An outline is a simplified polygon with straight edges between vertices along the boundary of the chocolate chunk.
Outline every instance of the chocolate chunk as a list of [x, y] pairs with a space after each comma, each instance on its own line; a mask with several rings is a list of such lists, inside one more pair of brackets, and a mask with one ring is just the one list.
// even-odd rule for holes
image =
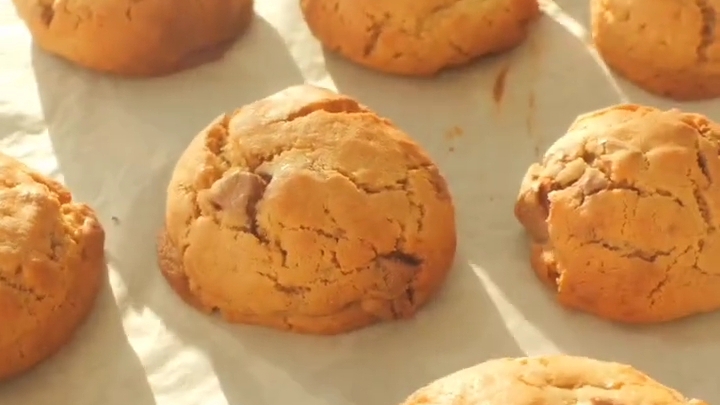
[[263, 178], [253, 173], [237, 170], [233, 170], [214, 183], [209, 191], [209, 198], [216, 209], [223, 212], [227, 218], [238, 224], [248, 225], [255, 216], [255, 205], [262, 197], [267, 184]]

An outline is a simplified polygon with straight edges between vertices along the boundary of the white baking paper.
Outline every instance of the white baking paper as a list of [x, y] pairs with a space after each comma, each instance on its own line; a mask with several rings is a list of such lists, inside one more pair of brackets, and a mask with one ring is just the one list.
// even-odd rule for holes
[[[106, 228], [110, 279], [89, 321], [66, 349], [25, 376], [0, 384], [0, 405], [393, 405], [430, 380], [493, 357], [563, 352], [631, 363], [668, 385], [712, 403], [720, 403], [720, 313], [665, 325], [639, 328], [622, 327], [561, 309], [529, 269], [525, 238], [512, 213], [519, 182], [527, 166], [566, 129], [577, 114], [626, 100], [666, 107], [673, 105], [613, 79], [587, 46], [587, 0], [565, 0], [550, 4], [527, 42], [517, 50], [429, 80], [414, 80], [376, 74], [323, 52], [302, 21], [296, 0], [258, 0], [254, 26], [222, 61], [164, 79], [125, 80], [88, 72], [36, 50], [8, 0], [0, 0], [0, 136], [2, 149], [69, 185], [77, 198], [96, 207]], [[231, 326], [190, 309], [173, 294], [159, 274], [154, 255], [155, 236], [163, 221], [164, 190], [175, 161], [190, 139], [216, 115], [303, 81], [331, 87], [355, 97], [395, 121], [428, 149], [448, 178], [458, 211], [459, 248], [454, 272], [440, 296], [412, 321], [380, 325], [340, 337], [310, 337], [245, 326]], [[720, 101], [681, 105], [720, 120]]]

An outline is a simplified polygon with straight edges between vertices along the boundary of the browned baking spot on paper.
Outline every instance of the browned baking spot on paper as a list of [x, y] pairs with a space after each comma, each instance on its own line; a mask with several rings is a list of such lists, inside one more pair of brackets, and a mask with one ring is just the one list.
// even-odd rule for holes
[[[445, 134], [445, 138], [450, 141], [451, 141], [463, 135], [463, 129], [458, 126], [454, 126], [448, 130]], [[450, 146], [448, 149], [449, 152], [454, 152], [455, 150], [454, 146]]]
[[535, 97], [534, 92], [531, 91], [528, 97], [528, 109], [526, 117], [526, 129], [528, 134], [532, 137], [533, 133], [534, 116], [535, 102]]
[[496, 103], [499, 104], [501, 103], [504, 95], [506, 83], [507, 76], [510, 68], [510, 64], [508, 63], [501, 68], [496, 77], [493, 88], [493, 98]]
[[540, 143], [534, 131], [535, 107], [535, 94], [532, 90], [528, 96], [528, 108], [526, 118], [526, 131], [528, 135], [533, 141], [534, 153], [536, 157], [540, 158]]
[[457, 126], [454, 126], [448, 130], [445, 135], [446, 139], [451, 140], [452, 140], [459, 137], [463, 135], [463, 129]]

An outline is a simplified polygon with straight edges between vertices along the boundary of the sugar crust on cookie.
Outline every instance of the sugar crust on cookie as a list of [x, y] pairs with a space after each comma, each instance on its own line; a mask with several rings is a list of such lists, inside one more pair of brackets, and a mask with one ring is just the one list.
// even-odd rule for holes
[[619, 105], [581, 116], [571, 126], [566, 134], [550, 147], [541, 162], [530, 166], [523, 180], [514, 214], [532, 237], [531, 262], [538, 276], [555, 289], [560, 303], [611, 320], [630, 323], [662, 322], [720, 309], [720, 231], [720, 126], [703, 116], [634, 105]]
[[431, 76], [445, 68], [464, 64], [478, 57], [504, 51], [514, 47], [525, 39], [531, 22], [540, 14], [537, 0], [405, 0], [397, 1], [375, 0], [300, 0], [305, 19], [314, 35], [328, 48], [361, 65], [389, 73], [416, 76]]
[[454, 207], [444, 179], [423, 149], [393, 125], [350, 98], [311, 86], [294, 86], [217, 119], [194, 139], [179, 161], [168, 188], [166, 226], [157, 242], [160, 266], [170, 285], [188, 302], [205, 311], [218, 311], [228, 321], [268, 326], [302, 333], [331, 334], [353, 330], [376, 322], [412, 316], [439, 288], [452, 265], [456, 244]]
[[99, 290], [105, 269], [104, 258], [104, 231], [91, 208], [84, 204], [74, 202], [68, 190], [60, 184], [36, 172], [14, 159], [0, 154], [0, 263], [0, 323], [2, 330], [0, 337], [0, 380], [15, 376], [28, 370], [56, 352], [70, 340], [74, 332], [91, 310]]
[[13, 0], [19, 15], [25, 22], [38, 46], [46, 51], [90, 69], [125, 76], [160, 76], [186, 69], [220, 58], [235, 40], [249, 25], [253, 17], [253, 0], [211, 0], [178, 2], [167, 0]]
[[569, 404], [605, 405], [609, 404], [628, 405], [659, 404], [670, 405], [708, 405], [704, 401], [687, 398], [677, 391], [661, 384], [642, 372], [628, 365], [566, 355], [552, 355], [535, 357], [494, 359], [454, 373], [435, 381], [413, 393], [402, 405], [459, 405], [546, 405]]
[[679, 100], [692, 100], [720, 97], [720, 30], [716, 29], [716, 23], [720, 16], [720, 0], [677, 1], [673, 0], [591, 0], [591, 7], [593, 40], [596, 48], [607, 64], [622, 76], [649, 92]]

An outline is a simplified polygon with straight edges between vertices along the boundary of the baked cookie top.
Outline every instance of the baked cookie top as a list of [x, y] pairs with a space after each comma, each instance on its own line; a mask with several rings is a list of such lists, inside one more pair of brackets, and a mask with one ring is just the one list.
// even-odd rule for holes
[[720, 31], [715, 29], [716, 22], [720, 17], [720, 0], [681, 1], [669, 0], [591, 0], [591, 7], [593, 39], [598, 50], [608, 64], [621, 74], [644, 89], [660, 95], [682, 100], [700, 99], [720, 96]]
[[440, 379], [417, 391], [406, 400], [403, 405], [435, 404], [494, 405], [544, 405], [573, 404], [604, 405], [608, 404], [627, 405], [708, 405], [703, 401], [686, 398], [678, 392], [659, 383], [631, 366], [612, 362], [606, 362], [587, 358], [561, 355], [539, 357], [495, 359], [457, 372]]
[[[0, 335], [0, 359], [7, 357], [4, 351], [36, 333], [64, 335], [66, 328], [75, 328], [75, 319], [64, 319], [67, 305], [91, 305], [95, 295], [84, 290], [97, 291], [100, 268], [92, 269], [93, 276], [84, 271], [83, 262], [89, 261], [102, 262], [104, 233], [93, 211], [86, 205], [74, 202], [68, 190], [62, 185], [39, 174], [13, 158], [0, 154], [0, 322], [3, 326], [3, 331]], [[83, 296], [89, 296], [89, 302], [77, 302]], [[0, 364], [0, 376], [4, 373], [5, 364]], [[45, 336], [48, 346], [53, 338]], [[24, 353], [30, 359], [34, 353]], [[35, 350], [32, 346], [25, 350]], [[57, 326], [48, 329], [49, 325]]]
[[[669, 69], [682, 70], [707, 62], [720, 59], [720, 33], [714, 28], [720, 9], [720, 0], [681, 1], [669, 0], [592, 0], [592, 11], [601, 27], [603, 35], [609, 31], [615, 32], [616, 46], [625, 48], [633, 53], [627, 55]], [[706, 68], [718, 71], [712, 64], [706, 64]]]
[[700, 115], [683, 113], [676, 110], [664, 111], [636, 105], [618, 105], [579, 117], [564, 135], [550, 147], [541, 162], [530, 167], [523, 181], [515, 209], [516, 216], [531, 235], [533, 243], [543, 249], [555, 268], [547, 278], [558, 290], [558, 297], [563, 303], [613, 319], [631, 322], [648, 322], [668, 320], [691, 314], [720, 308], [720, 271], [720, 235], [717, 231], [720, 214], [720, 126]]
[[13, 0], [20, 16], [26, 23], [36, 43], [45, 50], [88, 68], [115, 74], [134, 76], [153, 76], [167, 74], [204, 63], [222, 56], [234, 39], [247, 27], [253, 16], [253, 0], [211, 0], [178, 2], [169, 0]]
[[395, 1], [373, 0], [362, 1], [350, 0], [300, 0], [306, 21], [313, 32], [328, 48], [338, 52], [354, 61], [386, 72], [409, 75], [432, 75], [444, 68], [463, 64], [476, 57], [508, 49], [520, 43], [526, 36], [528, 23], [540, 14], [537, 0], [405, 0]]
[[394, 318], [413, 312], [437, 288], [450, 268], [455, 250], [454, 207], [444, 179], [426, 153], [404, 133], [349, 97], [311, 86], [294, 86], [219, 118], [194, 139], [178, 162], [168, 189], [166, 233], [179, 252], [191, 291], [206, 309], [219, 309], [227, 319], [252, 315], [322, 317], [360, 309], [379, 318]]

